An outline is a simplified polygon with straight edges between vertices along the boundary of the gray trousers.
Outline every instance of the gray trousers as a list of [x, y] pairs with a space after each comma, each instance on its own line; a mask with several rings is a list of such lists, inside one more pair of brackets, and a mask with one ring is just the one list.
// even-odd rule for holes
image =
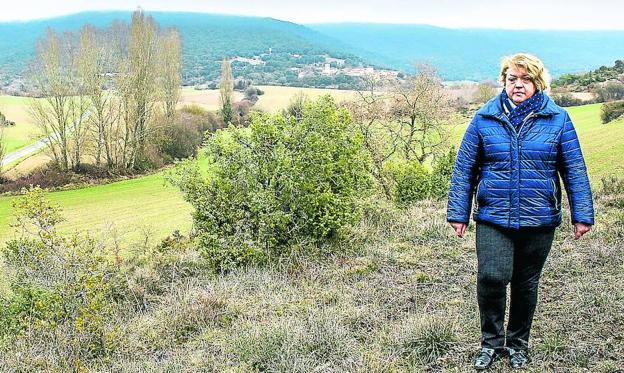
[[[505, 346], [516, 349], [528, 349], [529, 334], [538, 298], [538, 286], [541, 273], [552, 244], [555, 227], [509, 229], [485, 223], [477, 222], [476, 229], [476, 245], [478, 261], [477, 291], [482, 337], [482, 347], [501, 349]], [[506, 301], [506, 288], [510, 284], [510, 303], [509, 318], [505, 333], [504, 324]]]

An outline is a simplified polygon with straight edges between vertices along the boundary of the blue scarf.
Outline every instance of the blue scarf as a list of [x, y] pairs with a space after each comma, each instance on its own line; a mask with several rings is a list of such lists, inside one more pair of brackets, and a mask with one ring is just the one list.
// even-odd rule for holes
[[518, 129], [518, 127], [525, 119], [528, 115], [540, 109], [543, 103], [544, 95], [542, 91], [538, 91], [532, 96], [515, 107], [504, 89], [503, 90], [500, 96], [502, 106], [506, 115], [515, 128]]

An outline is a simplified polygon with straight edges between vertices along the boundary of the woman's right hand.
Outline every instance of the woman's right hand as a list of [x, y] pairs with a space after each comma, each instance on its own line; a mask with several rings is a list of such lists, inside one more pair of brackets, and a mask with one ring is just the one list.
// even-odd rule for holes
[[450, 222], [451, 227], [452, 226], [456, 233], [458, 237], [463, 238], [465, 232], [467, 227], [467, 225], [466, 223], [454, 222]]

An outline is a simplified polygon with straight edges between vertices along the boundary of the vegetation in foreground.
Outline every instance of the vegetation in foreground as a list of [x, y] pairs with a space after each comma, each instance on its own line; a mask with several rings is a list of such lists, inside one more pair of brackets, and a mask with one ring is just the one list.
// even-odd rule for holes
[[[479, 340], [478, 314], [475, 296], [476, 264], [473, 229], [464, 240], [455, 238], [445, 222], [443, 203], [424, 201], [402, 211], [380, 201], [370, 201], [360, 222], [350, 230], [341, 245], [328, 245], [296, 251], [276, 262], [260, 267], [239, 268], [219, 275], [211, 270], [195, 247], [185, 237], [171, 236], [157, 246], [123, 259], [91, 239], [60, 238], [53, 228], [60, 215], [35, 191], [19, 204], [23, 223], [37, 222], [38, 229], [10, 244], [3, 250], [10, 276], [10, 291], [3, 294], [0, 309], [2, 324], [0, 369], [4, 371], [233, 371], [302, 371], [472, 371], [471, 362]], [[533, 362], [530, 371], [615, 372], [623, 369], [624, 291], [619, 282], [624, 274], [624, 214], [623, 180], [606, 181], [596, 196], [598, 224], [590, 234], [579, 241], [573, 241], [567, 213], [557, 236], [544, 274], [532, 341]], [[493, 372], [508, 371], [504, 362], [496, 363]]]

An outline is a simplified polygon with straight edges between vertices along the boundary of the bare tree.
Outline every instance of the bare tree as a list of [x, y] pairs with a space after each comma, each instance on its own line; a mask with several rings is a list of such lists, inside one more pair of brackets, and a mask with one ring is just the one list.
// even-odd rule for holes
[[120, 95], [121, 119], [124, 124], [122, 147], [122, 159], [126, 168], [136, 168], [138, 160], [142, 159], [145, 155], [145, 145], [149, 130], [149, 126], [154, 114], [158, 100], [158, 94], [156, 81], [157, 73], [156, 69], [158, 46], [157, 28], [153, 18], [144, 14], [142, 10], [138, 9], [133, 13], [128, 42], [128, 55], [122, 61], [116, 87]]
[[439, 78], [434, 70], [427, 66], [418, 66], [418, 73], [402, 82], [398, 82], [391, 91], [391, 117], [396, 126], [389, 128], [400, 141], [403, 155], [406, 160], [417, 160], [422, 164], [436, 156], [447, 147], [449, 136], [448, 125], [454, 111], [454, 107]]
[[373, 166], [372, 172], [382, 189], [387, 198], [391, 198], [391, 189], [390, 182], [384, 169], [384, 164], [397, 153], [400, 142], [396, 132], [391, 130], [392, 125], [392, 121], [389, 115], [389, 97], [388, 92], [382, 92], [384, 82], [372, 76], [366, 76], [362, 79], [367, 89], [358, 91], [356, 99], [348, 103], [347, 106], [352, 115], [354, 122], [362, 135], [364, 141], [364, 145], [371, 158]]
[[33, 78], [43, 98], [42, 100], [30, 100], [29, 111], [34, 122], [39, 128], [44, 136], [49, 137], [48, 148], [57, 164], [63, 169], [68, 170], [79, 166], [82, 159], [82, 149], [84, 142], [84, 131], [81, 127], [87, 111], [88, 105], [82, 94], [76, 71], [75, 52], [71, 35], [67, 33], [60, 38], [53, 30], [49, 29], [45, 38], [39, 41], [37, 58], [35, 62]]
[[176, 29], [171, 29], [166, 32], [162, 39], [160, 51], [161, 60], [160, 65], [162, 69], [161, 74], [162, 88], [165, 119], [171, 124], [174, 118], [176, 106], [180, 97], [181, 73], [181, 42], [179, 34]]
[[95, 165], [101, 165], [104, 157], [108, 168], [113, 168], [115, 164], [114, 150], [111, 143], [112, 128], [117, 118], [118, 112], [114, 106], [114, 96], [105, 88], [109, 80], [108, 75], [112, 65], [112, 50], [105, 41], [102, 34], [89, 24], [80, 29], [80, 40], [78, 62], [78, 68], [82, 84], [84, 95], [90, 100], [91, 112], [89, 119], [90, 128], [93, 134], [95, 145]]
[[394, 160], [413, 160], [422, 164], [445, 151], [449, 135], [448, 124], [454, 111], [453, 103], [446, 94], [440, 80], [432, 69], [421, 67], [418, 74], [403, 81], [384, 81], [372, 76], [364, 77], [363, 82], [367, 89], [358, 93], [357, 99], [347, 104], [354, 121], [363, 137], [364, 145], [371, 157], [373, 165], [373, 174], [387, 198], [392, 198], [392, 180], [386, 169], [387, 162]]
[[231, 62], [225, 57], [222, 62], [221, 69], [221, 78], [219, 86], [220, 90], [221, 114], [223, 119], [226, 124], [232, 122], [233, 116], [232, 100], [233, 90], [233, 78], [231, 66]]

